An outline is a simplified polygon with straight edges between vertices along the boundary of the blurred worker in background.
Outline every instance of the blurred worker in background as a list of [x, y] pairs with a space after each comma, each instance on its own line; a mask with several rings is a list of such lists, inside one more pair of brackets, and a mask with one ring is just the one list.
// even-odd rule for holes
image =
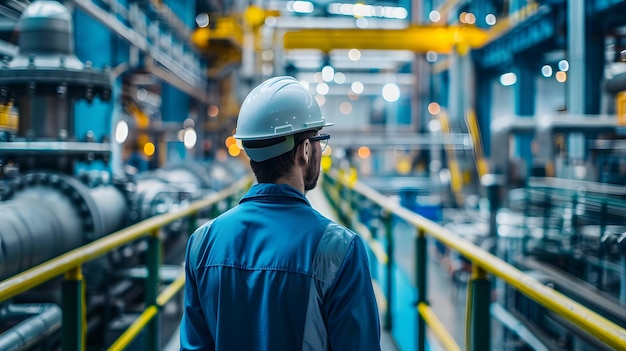
[[365, 247], [359, 236], [315, 211], [305, 196], [305, 192], [315, 187], [319, 176], [321, 156], [330, 136], [318, 132], [331, 124], [326, 122], [317, 103], [307, 89], [291, 77], [275, 77], [264, 82], [251, 91], [243, 102], [238, 119], [235, 138], [242, 140], [243, 147], [250, 159], [250, 165], [258, 181], [240, 201], [239, 205], [197, 229], [188, 242], [185, 264], [184, 316], [181, 325], [181, 350], [360, 350], [380, 350], [379, 316], [372, 286]]

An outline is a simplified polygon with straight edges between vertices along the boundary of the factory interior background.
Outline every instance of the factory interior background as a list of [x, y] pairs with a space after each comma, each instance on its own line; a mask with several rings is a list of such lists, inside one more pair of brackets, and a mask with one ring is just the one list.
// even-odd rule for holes
[[0, 0], [0, 350], [178, 350], [178, 327], [182, 313], [183, 257], [188, 237], [197, 226], [231, 208], [253, 182], [247, 156], [234, 136], [240, 103], [255, 86], [272, 76], [293, 76], [312, 93], [329, 123], [329, 147], [323, 152], [321, 182], [309, 195], [312, 205], [365, 238], [383, 327], [382, 350], [626, 350], [626, 0], [365, 0]]

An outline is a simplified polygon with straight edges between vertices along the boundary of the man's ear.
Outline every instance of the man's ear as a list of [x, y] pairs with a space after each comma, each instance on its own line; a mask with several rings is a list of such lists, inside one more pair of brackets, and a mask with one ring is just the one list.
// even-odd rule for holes
[[311, 155], [311, 145], [310, 140], [306, 139], [298, 146], [297, 155], [297, 159], [305, 164], [308, 163]]

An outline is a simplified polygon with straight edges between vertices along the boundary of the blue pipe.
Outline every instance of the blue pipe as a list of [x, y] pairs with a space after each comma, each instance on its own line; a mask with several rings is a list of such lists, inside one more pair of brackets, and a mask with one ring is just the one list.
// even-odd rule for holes
[[60, 329], [62, 315], [61, 308], [55, 304], [24, 304], [14, 305], [12, 304], [4, 307], [0, 311], [0, 320], [10, 318], [18, 318], [29, 317], [18, 324], [0, 334], [0, 351], [11, 351], [24, 350], [32, 346], [54, 332]]

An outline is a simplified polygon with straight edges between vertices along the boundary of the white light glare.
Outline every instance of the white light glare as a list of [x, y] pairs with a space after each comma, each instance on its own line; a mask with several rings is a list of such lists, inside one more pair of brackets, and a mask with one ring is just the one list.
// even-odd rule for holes
[[186, 128], [184, 133], [183, 140], [184, 145], [186, 149], [191, 149], [195, 147], [197, 140], [197, 135], [195, 130], [191, 128]]
[[309, 14], [307, 13], [312, 13], [314, 9], [314, 4], [308, 1], [288, 1], [287, 4], [287, 9], [289, 12], [302, 13]]
[[553, 72], [552, 67], [549, 65], [545, 65], [541, 68], [541, 72], [543, 76], [547, 78], [547, 77], [551, 77]]
[[510, 86], [516, 83], [517, 79], [517, 77], [515, 73], [510, 72], [502, 75], [501, 75], [500, 79], [500, 83], [504, 86]]
[[493, 14], [487, 14], [485, 18], [486, 24], [492, 26], [496, 24], [496, 16]]
[[341, 72], [336, 72], [334, 78], [334, 82], [338, 84], [342, 84], [345, 83], [345, 75]]
[[209, 17], [210, 16], [206, 13], [199, 13], [196, 18], [196, 22], [198, 26], [199, 27], [203, 28], [208, 26], [210, 22]]
[[335, 72], [333, 67], [329, 65], [322, 67], [322, 79], [326, 82], [330, 82], [333, 80]]
[[364, 89], [364, 85], [360, 81], [356, 81], [351, 84], [351, 89], [355, 94], [359, 94], [363, 93]]
[[357, 28], [364, 29], [368, 27], [368, 20], [365, 18], [363, 17], [356, 19], [355, 23], [357, 27]]
[[115, 141], [119, 144], [121, 144], [125, 142], [129, 134], [129, 128], [128, 124], [125, 120], [121, 120], [117, 122], [115, 130]]
[[358, 17], [378, 17], [396, 19], [406, 19], [408, 16], [408, 12], [405, 7], [382, 6], [367, 5], [359, 3], [355, 4], [345, 3], [331, 3], [328, 7], [328, 11], [330, 14], [351, 16]]
[[400, 96], [400, 92], [399, 88], [396, 84], [392, 83], [388, 83], [383, 86], [382, 91], [382, 95], [384, 100], [388, 102], [394, 102], [398, 100]]
[[441, 20], [441, 16], [439, 12], [435, 10], [429, 13], [429, 19], [433, 22], [439, 22]]
[[321, 83], [319, 83], [316, 87], [316, 92], [320, 95], [327, 95], [329, 91], [329, 85], [323, 82]]
[[350, 49], [348, 52], [348, 58], [352, 61], [358, 61], [361, 57], [361, 52], [357, 49]]
[[437, 61], [438, 56], [436, 52], [432, 51], [428, 51], [426, 54], [426, 58], [428, 62], [433, 63]]
[[560, 62], [559, 60], [558, 66], [561, 71], [567, 72], [569, 68], [569, 64], [567, 60], [561, 60]]

